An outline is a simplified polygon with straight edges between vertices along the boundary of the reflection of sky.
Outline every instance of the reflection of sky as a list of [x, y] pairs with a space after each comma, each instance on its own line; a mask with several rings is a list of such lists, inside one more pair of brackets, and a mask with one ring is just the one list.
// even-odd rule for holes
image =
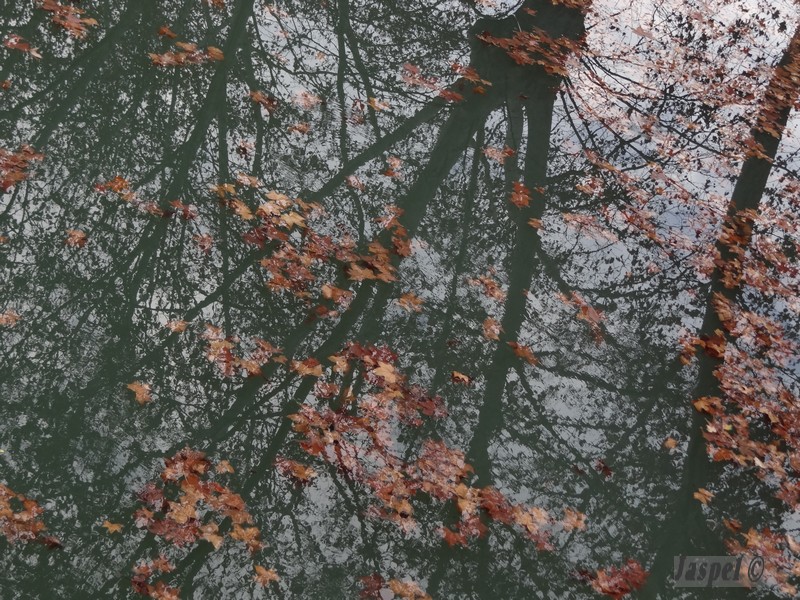
[[[589, 114], [556, 103], [541, 251], [529, 255], [535, 265], [518, 340], [531, 347], [542, 363], [492, 371], [493, 345], [480, 336], [485, 317], [503, 318], [502, 306], [465, 282], [496, 267], [496, 279], [508, 290], [515, 236], [506, 198], [509, 180], [520, 174], [488, 161], [476, 144], [464, 151], [437, 187], [392, 297], [412, 290], [426, 301], [421, 315], [409, 315], [390, 304], [376, 314], [364, 313], [342, 337], [341, 343], [360, 335], [396, 346], [403, 372], [445, 397], [451, 417], [403, 439], [411, 447], [429, 435], [466, 449], [478, 435], [481, 407], [492, 407], [503, 416], [487, 442], [493, 483], [513, 498], [559, 511], [566, 504], [589, 514], [589, 530], [559, 541], [555, 556], [535, 556], [527, 541], [499, 527], [492, 531], [490, 567], [479, 549], [448, 551], [435, 532], [447, 515], [439, 506], [419, 507], [420, 531], [405, 539], [392, 525], [363, 518], [371, 497], [330, 469], [303, 491], [276, 475], [265, 456], [274, 451], [303, 460], [292, 434], [280, 438], [285, 408], [297, 398], [298, 383], [279, 370], [264, 382], [222, 377], [206, 358], [201, 323], [209, 320], [233, 337], [262, 337], [280, 345], [297, 343], [297, 358], [307, 356], [333, 335], [337, 320], [303, 325], [310, 307], [290, 297], [267, 293], [254, 249], [240, 239], [248, 227], [220, 205], [207, 187], [245, 171], [264, 180], [266, 187], [309, 198], [365, 150], [381, 148], [352, 170], [367, 187], [363, 193], [341, 184], [320, 200], [328, 212], [318, 228], [370, 240], [385, 204], [406, 202], [452, 109], [431, 118], [384, 147], [379, 142], [427, 104], [434, 92], [411, 88], [400, 79], [400, 66], [407, 61], [446, 82], [457, 80], [449, 65], [468, 56], [465, 30], [477, 17], [461, 2], [440, 3], [435, 18], [423, 18], [434, 4], [354, 3], [350, 8], [352, 35], [339, 26], [337, 10], [283, 2], [284, 15], [255, 9], [240, 40], [228, 40], [228, 18], [195, 2], [139, 15], [131, 7], [88, 8], [103, 24], [86, 42], [71, 42], [44, 23], [24, 32], [46, 55], [41, 63], [3, 51], [16, 87], [0, 123], [4, 146], [39, 139], [47, 158], [28, 182], [0, 199], [1, 230], [13, 239], [1, 252], [7, 284], [0, 289], [0, 309], [17, 308], [24, 320], [3, 335], [0, 444], [5, 450], [0, 478], [47, 502], [52, 530], [70, 540], [73, 555], [53, 559], [52, 576], [68, 589], [110, 589], [143, 554], [132, 526], [119, 541], [96, 535], [97, 519], [125, 520], [134, 508], [130, 493], [158, 473], [158, 459], [189, 443], [232, 461], [240, 473], [230, 486], [243, 494], [271, 546], [263, 560], [275, 564], [284, 578], [282, 590], [291, 597], [353, 597], [355, 578], [375, 571], [429, 582], [440, 576], [439, 598], [478, 595], [475, 573], [487, 568], [501, 583], [526, 594], [591, 595], [567, 576], [578, 561], [594, 568], [632, 556], [647, 561], [659, 539], [658, 521], [679, 469], [680, 454], [669, 455], [660, 444], [670, 434], [684, 442], [691, 375], [672, 363], [680, 328], [697, 320], [703, 307], [685, 292], [699, 284], [694, 271], [681, 272], [614, 220], [616, 243], [563, 223], [563, 212], [597, 214], [605, 198], [586, 198], [573, 189], [591, 169], [576, 149], [587, 129], [569, 124], [583, 116], [603, 149], [614, 147], [613, 136], [600, 128], [595, 115], [625, 116], [577, 69], [571, 78]], [[598, 3], [590, 17], [589, 48], [599, 40], [617, 72], [638, 75], [640, 37], [627, 30], [638, 25], [657, 33], [649, 5]], [[146, 53], [168, 48], [153, 32], [166, 21], [184, 39], [236, 46], [222, 65], [161, 72], [147, 63]], [[179, 577], [197, 567], [195, 597], [238, 597], [248, 584], [248, 560], [238, 548], [227, 548], [203, 561], [183, 563]], [[160, 220], [91, 188], [117, 174], [127, 177], [144, 199], [191, 201], [201, 213], [196, 221]], [[605, 343], [597, 345], [572, 308], [555, 297], [566, 285], [605, 312]], [[480, 146], [504, 147], [510, 118], [504, 103], [487, 117]], [[664, 197], [648, 205], [662, 229], [681, 226], [693, 211]], [[677, 157], [666, 171], [699, 189], [709, 176], [722, 197], [729, 187], [715, 172], [682, 166]], [[40, 568], [6, 551], [0, 560], [33, 598]], [[140, 410], [123, 386], [133, 380], [152, 382], [156, 401]], [[272, 117], [245, 97], [254, 88], [276, 95], [281, 105]], [[354, 100], [368, 101], [368, 88], [391, 107], [358, 120]], [[82, 252], [63, 248], [64, 229], [85, 228], [90, 242]], [[0, 11], [5, 32], [28, 27], [31, 9], [19, 20], [13, 7]], [[162, 324], [187, 315], [195, 321], [187, 334], [169, 337]], [[389, 153], [403, 159], [402, 180], [381, 176]], [[326, 99], [323, 107], [306, 109], [291, 100], [304, 90]], [[657, 126], [652, 140], [637, 140], [636, 150], [651, 151], [670, 140]], [[208, 258], [193, 247], [192, 236], [209, 233], [216, 243]], [[475, 386], [461, 389], [448, 382], [452, 369], [474, 376]], [[612, 124], [628, 137], [639, 133], [643, 123], [635, 117]], [[508, 381], [499, 397], [488, 397], [487, 385], [500, 376]], [[606, 481], [592, 467], [602, 457], [615, 471]], [[286, 130], [300, 120], [312, 124], [308, 137]], [[213, 98], [207, 89], [222, 68], [227, 76]], [[641, 166], [634, 155], [619, 153], [620, 167]], [[682, 116], [678, 105], [663, 112], [670, 122]], [[235, 150], [243, 139], [254, 146], [245, 156]], [[540, 142], [523, 137], [519, 155]], [[793, 121], [785, 152], [793, 157]], [[666, 271], [662, 277], [647, 271], [653, 262]], [[260, 195], [242, 192], [253, 208]]]

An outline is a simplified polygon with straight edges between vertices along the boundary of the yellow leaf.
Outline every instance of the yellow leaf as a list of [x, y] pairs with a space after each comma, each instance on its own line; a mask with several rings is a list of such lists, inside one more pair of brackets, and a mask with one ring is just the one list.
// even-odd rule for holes
[[87, 242], [87, 236], [83, 231], [79, 230], [71, 229], [66, 229], [67, 237], [64, 243], [69, 246], [74, 247], [81, 248], [85, 246]]
[[188, 322], [181, 320], [175, 320], [167, 322], [166, 326], [171, 332], [176, 333], [181, 333], [185, 331], [188, 325]]
[[228, 460], [222, 460], [218, 462], [215, 468], [216, 473], [220, 474], [227, 473], [233, 473], [234, 469]]
[[706, 506], [715, 495], [704, 488], [699, 488], [692, 496]]
[[14, 327], [20, 319], [20, 315], [13, 310], [8, 310], [0, 314], [0, 326], [10, 327]]
[[563, 526], [566, 531], [579, 530], [585, 530], [586, 526], [586, 516], [585, 514], [570, 508], [565, 508], [565, 516], [562, 522]]
[[421, 312], [422, 308], [423, 300], [422, 300], [412, 292], [405, 293], [396, 301], [399, 306], [408, 312]]
[[253, 579], [260, 585], [264, 587], [268, 586], [272, 582], [276, 582], [280, 580], [280, 578], [275, 570], [271, 569], [267, 569], [264, 567], [256, 564], [254, 567], [256, 574]]
[[379, 367], [373, 369], [372, 373], [381, 377], [389, 384], [395, 384], [398, 379], [398, 375], [393, 365], [382, 361], [378, 361]]
[[222, 51], [218, 48], [213, 46], [208, 46], [206, 52], [210, 60], [221, 61], [224, 59], [224, 55]]
[[109, 534], [114, 533], [121, 533], [123, 529], [122, 524], [113, 523], [107, 520], [102, 523], [102, 527], [106, 528]]
[[495, 341], [499, 341], [499, 335], [502, 330], [499, 322], [493, 318], [489, 317], [483, 322], [483, 334], [486, 339]]
[[470, 385], [472, 382], [472, 378], [469, 376], [457, 371], [451, 371], [451, 380], [455, 383], [459, 383], [465, 385]]
[[151, 385], [136, 381], [127, 385], [128, 389], [134, 392], [136, 401], [141, 405], [148, 403], [152, 400], [151, 395]]

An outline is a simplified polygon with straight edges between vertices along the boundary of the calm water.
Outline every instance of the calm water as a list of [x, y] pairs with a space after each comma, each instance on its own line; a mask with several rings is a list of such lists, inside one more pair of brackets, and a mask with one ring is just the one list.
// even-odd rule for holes
[[[196, 0], [81, 3], [97, 23], [83, 40], [73, 40], [30, 3], [5, 3], [0, 12], [0, 33], [22, 35], [43, 57], [4, 48], [0, 52], [0, 79], [12, 82], [0, 95], [0, 146], [13, 149], [26, 142], [44, 155], [27, 180], [0, 197], [0, 312], [13, 309], [22, 318], [0, 332], [0, 480], [45, 506], [43, 519], [64, 550], [0, 541], [0, 598], [131, 598], [131, 566], [165, 552], [177, 569], [163, 578], [188, 598], [358, 598], [360, 577], [372, 575], [418, 581], [434, 598], [592, 598], [598, 596], [573, 574], [636, 559], [649, 569], [660, 546], [676, 533], [674, 522], [691, 419], [690, 400], [696, 374], [676, 361], [676, 340], [682, 326], [698, 327], [703, 309], [689, 292], [699, 285], [686, 270], [659, 276], [646, 243], [568, 223], [563, 213], [591, 214], [614, 198], [588, 198], [574, 192], [584, 167], [575, 160], [572, 106], [557, 90], [559, 78], [532, 67], [522, 68], [475, 38], [481, 31], [510, 32], [514, 21], [483, 18], [461, 2], [286, 1], [269, 10], [255, 0], [229, 0], [222, 10]], [[280, 347], [289, 359], [323, 361], [351, 341], [389, 346], [398, 354], [397, 369], [446, 403], [448, 417], [394, 427], [398, 452], [413, 458], [430, 437], [465, 451], [477, 485], [494, 485], [512, 499], [560, 514], [566, 505], [587, 514], [587, 529], [555, 535], [553, 552], [541, 552], [515, 528], [490, 523], [488, 535], [464, 548], [446, 546], [437, 529], [457, 519], [451, 504], [415, 500], [416, 529], [407, 535], [394, 524], [365, 515], [375, 498], [365, 487], [303, 451], [287, 417], [313, 398], [313, 381], [272, 362], [256, 377], [237, 369], [227, 375], [207, 357], [206, 323], [234, 338], [235, 353], [246, 355], [257, 337]], [[225, 484], [242, 496], [266, 544], [254, 561], [276, 569], [282, 579], [265, 590], [252, 582], [253, 559], [242, 544], [227, 540], [217, 552], [205, 542], [178, 549], [134, 526], [137, 492], [160, 473], [165, 459], [187, 445], [235, 467]], [[317, 261], [307, 298], [271, 288], [262, 259], [273, 256], [279, 243], [254, 244], [244, 236], [259, 222], [209, 189], [233, 182], [244, 205], [254, 212], [270, 189], [324, 207], [308, 220], [316, 231], [340, 242], [348, 235], [361, 255], [380, 231], [387, 204], [401, 208], [413, 252], [397, 266], [397, 282], [351, 281], [340, 263]], [[225, 60], [169, 68], [153, 66], [148, 54], [178, 49], [156, 31], [165, 24], [183, 41], [220, 48]], [[530, 0], [516, 20], [576, 38], [584, 28], [580, 16]], [[337, 315], [314, 316], [325, 282], [355, 292], [351, 304]], [[311, 464], [320, 474], [308, 487], [296, 486], [273, 467], [277, 455]], [[458, 80], [459, 103], [402, 79], [407, 62], [444, 86]], [[575, 291], [604, 315], [597, 334], [577, 315], [579, 308], [558, 298]], [[136, 195], [132, 203], [95, 187], [120, 175]], [[518, 209], [507, 198], [521, 178], [533, 192], [530, 206]], [[155, 214], [176, 199], [196, 207], [197, 218]], [[488, 274], [505, 292], [505, 303], [469, 281]], [[137, 380], [151, 385], [152, 401], [140, 407], [127, 385]], [[450, 69], [453, 62], [473, 66], [485, 83], [466, 82]], [[534, 367], [513, 353], [504, 342], [524, 343], [539, 359]], [[487, 316], [503, 326], [499, 345], [481, 334]], [[420, 312], [408, 312], [395, 301], [409, 291], [423, 300]], [[85, 232], [85, 247], [64, 245], [69, 228]], [[269, 111], [247, 95], [257, 90], [277, 100]], [[516, 149], [501, 165], [484, 148]], [[258, 190], [236, 181], [241, 172], [261, 181]], [[451, 382], [452, 370], [472, 377], [469, 387]], [[189, 322], [183, 334], [164, 327], [171, 319]], [[663, 599], [680, 596], [665, 583], [657, 585]], [[124, 525], [121, 533], [108, 534], [103, 520]], [[198, 235], [213, 239], [207, 253], [197, 245]], [[672, 453], [661, 446], [668, 436], [680, 442]], [[613, 471], [608, 477], [595, 467], [600, 459]], [[366, 384], [358, 378], [351, 382], [357, 397]]]

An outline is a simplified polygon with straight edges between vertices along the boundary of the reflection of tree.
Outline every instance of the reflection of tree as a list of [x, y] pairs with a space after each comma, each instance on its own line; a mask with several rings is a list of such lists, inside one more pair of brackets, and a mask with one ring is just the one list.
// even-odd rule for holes
[[[716, 347], [700, 352], [697, 379], [692, 398], [727, 398], [722, 369], [725, 360], [725, 349], [728, 344], [735, 345], [736, 337], [731, 330], [733, 325], [724, 310], [737, 305], [743, 294], [743, 271], [753, 236], [754, 220], [758, 218], [772, 168], [777, 156], [780, 143], [799, 92], [794, 81], [800, 47], [800, 29], [798, 29], [775, 69], [755, 117], [755, 125], [751, 133], [753, 150], [744, 160], [729, 201], [723, 227], [716, 244], [718, 255], [708, 288], [704, 319], [698, 335], [698, 340], [716, 342]], [[650, 584], [644, 593], [649, 597], [657, 597], [657, 588], [671, 574], [673, 557], [680, 555], [721, 555], [726, 553], [720, 534], [709, 528], [707, 518], [693, 494], [713, 481], [719, 470], [712, 467], [708, 453], [714, 442], [706, 442], [703, 435], [708, 421], [698, 408], [693, 414], [685, 467], [673, 511], [664, 528], [665, 538], [655, 559]]]
[[[599, 268], [624, 253], [647, 256], [633, 236], [595, 243], [559, 227], [561, 211], [594, 211], [599, 204], [625, 204], [627, 190], [617, 187], [598, 197], [579, 196], [573, 186], [587, 173], [598, 175], [596, 164], [564, 151], [568, 141], [603, 157], [637, 145], [596, 135], [561, 89], [563, 64], [520, 66], [486, 39], [510, 39], [518, 32], [539, 31], [552, 38], [582, 39], [584, 16], [560, 3], [526, 0], [510, 18], [481, 18], [469, 28], [469, 65], [490, 83], [479, 94], [466, 76], [445, 88], [465, 96], [460, 103], [429, 97], [396, 82], [400, 64], [409, 61], [427, 72], [442, 72], [461, 48], [470, 11], [447, 3], [339, 2], [320, 7], [291, 2], [270, 15], [250, 0], [239, 0], [224, 14], [201, 2], [178, 3], [167, 15], [140, 3], [97, 9], [105, 28], [97, 42], [71, 53], [51, 38], [37, 39], [35, 21], [19, 32], [72, 58], [37, 65], [13, 54], [2, 66], [21, 89], [0, 121], [5, 137], [36, 141], [49, 157], [32, 182], [4, 197], [0, 211], [14, 250], [0, 258], [11, 284], [0, 292], [0, 309], [17, 307], [24, 315], [0, 351], [0, 362], [10, 375], [1, 391], [15, 400], [3, 408], [2, 445], [33, 450], [19, 456], [20, 480], [39, 497], [61, 497], [77, 516], [81, 559], [99, 574], [79, 588], [118, 597], [134, 560], [156, 549], [152, 538], [120, 549], [90, 534], [97, 514], [126, 514], [130, 490], [153, 476], [155, 461], [189, 443], [239, 467], [237, 486], [277, 549], [271, 559], [308, 595], [340, 596], [364, 566], [382, 572], [393, 561], [431, 579], [429, 588], [445, 595], [491, 597], [495, 578], [518, 582], [527, 593], [573, 594], [567, 572], [573, 559], [594, 565], [621, 551], [644, 560], [656, 541], [638, 527], [659, 511], [654, 505], [671, 491], [660, 473], [673, 471], [657, 453], [639, 450], [672, 431], [686, 406], [671, 410], [664, 396], [683, 398], [680, 378], [660, 347], [650, 348], [649, 325], [678, 321], [654, 309], [650, 290], [667, 297], [686, 280], [605, 282]], [[297, 453], [288, 416], [313, 393], [314, 378], [299, 378], [277, 365], [264, 366], [263, 376], [221, 378], [208, 363], [198, 332], [208, 320], [231, 336], [269, 338], [290, 358], [324, 360], [350, 340], [397, 345], [403, 367], [451, 404], [452, 419], [399, 434], [411, 453], [424, 437], [440, 437], [468, 450], [479, 481], [536, 497], [556, 510], [577, 500], [595, 525], [574, 538], [580, 557], [532, 557], [529, 543], [500, 530], [462, 554], [443, 548], [437, 535], [407, 541], [362, 516], [370, 500], [360, 486], [329, 469], [318, 487], [290, 491], [272, 467], [277, 455]], [[419, 243], [418, 253], [398, 265], [401, 283], [349, 282], [341, 271], [334, 283], [356, 294], [338, 319], [306, 319], [312, 304], [268, 291], [259, 261], [277, 250], [241, 242], [249, 228], [207, 191], [209, 185], [232, 181], [241, 172], [253, 174], [270, 187], [326, 204], [330, 220], [364, 245], [381, 234], [371, 221], [389, 202], [406, 211], [399, 220]], [[179, 562], [178, 576], [186, 594], [212, 595], [243, 580], [228, 559], [200, 546]], [[154, 34], [165, 21], [184, 39], [220, 45], [228, 60], [185, 70], [158, 70], [147, 62], [146, 53], [169, 47]], [[89, 190], [117, 174], [130, 178], [137, 192], [163, 209], [178, 198], [199, 206], [198, 220], [156, 217]], [[605, 341], [599, 346], [553, 296], [577, 291], [609, 312]], [[493, 304], [462, 283], [492, 266], [507, 290], [504, 305]], [[152, 382], [157, 401], [141, 410], [132, 410], [121, 390], [135, 378]], [[422, 316], [399, 317], [392, 300], [408, 288], [428, 295]], [[374, 174], [388, 152], [403, 156], [405, 180], [389, 182]], [[85, 227], [90, 239], [87, 253], [62, 249], [64, 229]], [[481, 341], [478, 326], [489, 311], [504, 329], [497, 345]], [[299, 87], [324, 96], [326, 106], [315, 113], [291, 102]], [[499, 169], [483, 153], [484, 147], [505, 145], [518, 152]], [[246, 98], [255, 89], [278, 96], [278, 110], [268, 113]], [[531, 190], [530, 206], [517, 208], [506, 200], [518, 180]], [[541, 361], [532, 369], [506, 343], [529, 344]], [[169, 317], [195, 322], [185, 334], [169, 333], [160, 326]], [[450, 370], [467, 371], [476, 384], [463, 390], [448, 383]], [[193, 247], [192, 236], [207, 233], [216, 241], [207, 258]], [[70, 480], [76, 470], [99, 491], [85, 499]], [[608, 481], [590, 467], [602, 456], [616, 471]], [[439, 557], [435, 569], [419, 559], [421, 545]], [[312, 125], [309, 137], [286, 131], [300, 120]], [[423, 530], [432, 532], [443, 515], [423, 515]], [[356, 174], [367, 183], [363, 193], [343, 185]], [[394, 111], [378, 111], [368, 98], [390, 101]], [[348, 380], [356, 396], [365, 389], [362, 377]], [[353, 548], [351, 556], [329, 558], [331, 549]], [[542, 231], [529, 225], [530, 218], [547, 222]], [[60, 572], [71, 590], [76, 574]], [[45, 583], [29, 584], [42, 596]], [[113, 553], [113, 565], [97, 558]], [[639, 372], [645, 359], [653, 372]]]

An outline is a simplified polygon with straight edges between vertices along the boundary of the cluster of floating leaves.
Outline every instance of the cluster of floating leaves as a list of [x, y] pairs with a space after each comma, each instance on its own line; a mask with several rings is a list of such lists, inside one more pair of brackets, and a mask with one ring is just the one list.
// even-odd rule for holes
[[90, 27], [98, 26], [98, 22], [93, 18], [84, 16], [86, 11], [70, 4], [63, 4], [54, 0], [42, 0], [40, 4], [40, 8], [52, 14], [52, 20], [55, 25], [64, 29], [72, 36], [79, 39], [86, 37]]
[[515, 32], [513, 36], [509, 38], [492, 36], [491, 34], [485, 33], [478, 36], [481, 41], [504, 50], [517, 64], [526, 66], [537, 65], [550, 75], [564, 76], [568, 74], [566, 66], [567, 58], [578, 53], [581, 48], [581, 42], [564, 37], [553, 38], [545, 30], [534, 28], [530, 30], [522, 30]]
[[37, 542], [42, 543], [51, 548], [60, 548], [61, 544], [56, 537], [43, 535], [46, 527], [41, 517], [44, 511], [38, 502], [14, 491], [4, 484], [0, 484], [0, 531], [9, 543], [24, 542]]
[[[220, 461], [215, 465], [201, 452], [186, 448], [167, 460], [158, 481], [150, 482], [137, 494], [142, 505], [133, 515], [136, 526], [177, 547], [191, 546], [203, 540], [217, 550], [222, 546], [226, 538], [242, 544], [253, 554], [262, 549], [261, 530], [255, 525], [242, 497], [216, 479], [234, 471], [228, 461]], [[170, 587], [161, 581], [151, 583], [152, 576], [170, 572], [175, 568], [161, 555], [153, 561], [138, 564], [134, 567], [133, 588], [138, 593], [161, 599], [178, 598], [179, 590]], [[264, 585], [279, 579], [275, 572], [260, 565], [254, 565], [256, 581]]]
[[[442, 398], [429, 396], [418, 386], [408, 384], [407, 379], [396, 367], [398, 357], [386, 347], [366, 347], [351, 342], [342, 352], [329, 357], [332, 374], [342, 375], [356, 369], [373, 387], [373, 391], [358, 398], [327, 380], [320, 379], [315, 390], [317, 396], [323, 399], [335, 398], [338, 409], [303, 404], [297, 413], [291, 416], [295, 431], [303, 437], [299, 447], [312, 456], [320, 458], [348, 478], [361, 484], [372, 493], [377, 502], [369, 510], [370, 515], [395, 523], [406, 532], [417, 527], [413, 501], [423, 495], [442, 503], [453, 503], [460, 517], [454, 527], [442, 526], [438, 532], [449, 545], [465, 545], [488, 532], [485, 519], [518, 528], [542, 550], [552, 550], [551, 536], [556, 529], [569, 530], [585, 528], [584, 515], [568, 508], [563, 519], [557, 519], [541, 508], [512, 503], [504, 494], [492, 487], [473, 487], [468, 482], [472, 470], [461, 451], [447, 446], [443, 441], [431, 439], [424, 442], [417, 458], [408, 462], [400, 452], [393, 432], [398, 422], [417, 427], [427, 418], [440, 418], [447, 415]], [[322, 376], [321, 366], [312, 375]]]
[[648, 574], [637, 561], [630, 559], [620, 567], [613, 566], [606, 569], [600, 569], [595, 572], [580, 571], [575, 575], [580, 579], [589, 583], [596, 592], [606, 595], [618, 600], [642, 587], [647, 579]]
[[[460, 518], [454, 526], [442, 526], [438, 532], [449, 545], [464, 545], [485, 534], [487, 520], [517, 527], [542, 549], [551, 549], [552, 531], [584, 528], [584, 514], [566, 508], [563, 520], [540, 508], [513, 504], [499, 490], [470, 486], [471, 469], [462, 453], [439, 440], [427, 440], [414, 460], [401, 458], [394, 433], [397, 422], [413, 426], [447, 414], [442, 400], [409, 383], [396, 367], [398, 357], [388, 349], [353, 344], [329, 359], [336, 376], [358, 368], [374, 390], [356, 399], [349, 388], [336, 384], [318, 359], [292, 360], [287, 367], [300, 376], [319, 378], [313, 392], [328, 405], [303, 404], [292, 419], [303, 450], [369, 490], [377, 500], [370, 513], [408, 530], [416, 526], [414, 502], [423, 495], [455, 506]], [[800, 506], [797, 424], [799, 403], [781, 373], [797, 352], [776, 321], [740, 307], [727, 295], [717, 293], [712, 304], [722, 326], [711, 334], [686, 339], [680, 359], [689, 364], [699, 348], [716, 361], [720, 394], [695, 399], [695, 407], [710, 417], [704, 432], [712, 459], [753, 469], [792, 510]], [[334, 316], [349, 305], [353, 293], [319, 278], [317, 266], [337, 262], [352, 281], [396, 281], [396, 260], [411, 253], [407, 230], [400, 224], [401, 210], [393, 208], [379, 221], [385, 232], [361, 253], [349, 237], [339, 240], [315, 232], [309, 222], [322, 208], [263, 188], [258, 180], [241, 173], [235, 184], [220, 184], [213, 189], [220, 203], [252, 227], [243, 235], [246, 242], [261, 249], [272, 243], [276, 249], [260, 263], [269, 275], [269, 288], [311, 301], [315, 296], [325, 301], [314, 309], [316, 316]], [[255, 552], [260, 548], [260, 533], [239, 496], [210, 477], [228, 471], [224, 461], [214, 469], [202, 453], [186, 450], [167, 461], [159, 483], [148, 484], [139, 496], [144, 506], [136, 512], [136, 525], [179, 547], [206, 541], [217, 549], [227, 536]], [[793, 273], [788, 256], [764, 240], [753, 243], [753, 229], [761, 216], [755, 211], [740, 211], [725, 218], [719, 242], [725, 253], [713, 256], [712, 268], [728, 291], [748, 286], [768, 297], [791, 299], [797, 291], [780, 278]], [[630, 194], [633, 204], [598, 215], [563, 213], [564, 222], [587, 236], [613, 243], [619, 239], [605, 226], [614, 222], [633, 229], [667, 250], [685, 247], [685, 240], [663, 238], [657, 231], [639, 180], [587, 150], [584, 158], [600, 172], [574, 186], [579, 193], [598, 197], [611, 181]], [[567, 58], [581, 53], [581, 41], [551, 36], [535, 28], [504, 39], [482, 34], [481, 41], [504, 50], [518, 65], [537, 65], [551, 75], [565, 76]], [[228, 377], [239, 371], [256, 376], [267, 362], [287, 363], [280, 349], [260, 339], [250, 354], [236, 348], [240, 341], [209, 324], [203, 334], [207, 357]], [[729, 550], [768, 557], [769, 573], [786, 594], [796, 593], [788, 578], [798, 570], [799, 543], [790, 536], [751, 528], [740, 541], [729, 541]], [[9, 542], [45, 540], [39, 504], [0, 485], [0, 526]], [[774, 92], [759, 115], [757, 129], [779, 139], [782, 131], [774, 125], [785, 103], [796, 97], [797, 59], [774, 70]], [[641, 587], [647, 575], [637, 561], [584, 575], [595, 591], [617, 599]], [[139, 197], [127, 180], [117, 177], [96, 187], [156, 217], [197, 218], [197, 209], [176, 199], [167, 207]], [[134, 567], [133, 589], [155, 598], [177, 598], [179, 592], [161, 581], [150, 581], [175, 569], [163, 556]], [[175, 50], [149, 55], [156, 67], [181, 66], [224, 60], [220, 49], [175, 41]], [[0, 187], [5, 193], [26, 178], [33, 162], [43, 157], [24, 145], [16, 152], [0, 149]], [[42, 0], [40, 8], [52, 14], [52, 22], [76, 38], [83, 38], [97, 22], [72, 4]], [[575, 292], [558, 297], [586, 323], [598, 344], [603, 339], [603, 314]], [[371, 577], [364, 581], [364, 597], [379, 597], [386, 589], [403, 598], [428, 598], [415, 583]], [[405, 82], [457, 103], [464, 95], [407, 63], [402, 75]], [[307, 485], [317, 476], [316, 469], [282, 457], [274, 465], [285, 476]], [[452, 69], [480, 95], [492, 84], [471, 68], [455, 64]], [[489, 274], [470, 281], [497, 302], [506, 299], [502, 286]], [[650, 166], [652, 178], [686, 202], [693, 197], [655, 166]], [[520, 209], [532, 204], [531, 190], [521, 181], [515, 181], [509, 200]], [[40, 59], [39, 51], [15, 33], [4, 39], [4, 46]], [[249, 98], [272, 114], [280, 105], [275, 97], [254, 89]], [[127, 385], [141, 405], [151, 401], [150, 386], [140, 381]], [[499, 342], [503, 328], [490, 316], [482, 325], [485, 338]], [[514, 149], [488, 147], [483, 154], [501, 164], [515, 153]], [[508, 343], [517, 356], [531, 364], [537, 364], [531, 349], [512, 340]], [[65, 244], [82, 249], [88, 240], [81, 230], [69, 229]], [[255, 564], [255, 580], [264, 585], [277, 579], [276, 572]], [[420, 310], [422, 301], [410, 291], [397, 302], [408, 311]], [[584, 0], [552, 0], [556, 4], [585, 12], [591, 3]], [[20, 316], [10, 308], [0, 315], [1, 326], [14, 327]], [[295, 103], [309, 110], [320, 103], [320, 99], [306, 92]], [[758, 141], [747, 140], [748, 155], [768, 159]], [[214, 240], [205, 233], [194, 238], [203, 252], [211, 252]], [[241, 187], [256, 190], [257, 207], [242, 199]], [[701, 488], [694, 497], [707, 505], [715, 495]], [[471, 377], [454, 371], [452, 381], [469, 385]], [[390, 160], [386, 175], [396, 177], [400, 162]], [[351, 175], [346, 184], [363, 191], [363, 182]], [[389, 106], [371, 97], [368, 103], [375, 111]], [[181, 333], [187, 323], [174, 321], [169, 329]], [[608, 477], [612, 471], [600, 460], [597, 468]], [[308, 133], [307, 124], [296, 124], [293, 132]], [[174, 32], [162, 27], [161, 36], [175, 40]], [[224, 9], [224, 0], [207, 0], [215, 8]], [[531, 218], [530, 225], [540, 230], [542, 221]], [[223, 533], [221, 523], [227, 519], [233, 526]], [[729, 528], [738, 534], [741, 526], [729, 521]], [[778, 228], [793, 230], [786, 222]]]
[[34, 162], [40, 161], [44, 158], [42, 154], [38, 153], [31, 147], [27, 145], [23, 145], [20, 149], [15, 152], [0, 147], [0, 190], [7, 192], [16, 185], [28, 178], [29, 171]]
[[172, 67], [206, 63], [220, 61], [224, 60], [224, 53], [218, 48], [213, 46], [209, 46], [204, 49], [199, 48], [195, 43], [179, 41], [175, 43], [177, 50], [171, 50], [161, 54], [155, 53], [150, 53], [149, 56], [153, 64], [160, 67]]

